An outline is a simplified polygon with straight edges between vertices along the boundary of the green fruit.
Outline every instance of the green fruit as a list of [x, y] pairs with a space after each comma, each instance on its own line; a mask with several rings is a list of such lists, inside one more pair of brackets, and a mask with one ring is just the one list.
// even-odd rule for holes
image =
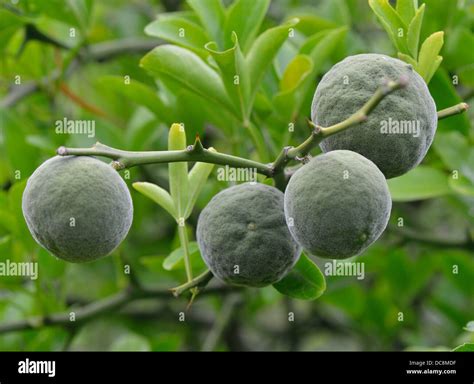
[[197, 224], [197, 239], [202, 257], [214, 275], [230, 284], [260, 287], [275, 283], [284, 277], [298, 260], [301, 250], [292, 237], [286, 225], [283, 204], [284, 194], [276, 188], [261, 184], [246, 183], [226, 189], [217, 194], [213, 198], [201, 213]]
[[129, 191], [124, 181], [112, 167], [92, 157], [56, 156], [43, 163], [30, 177], [23, 195], [22, 208], [29, 230], [37, 242], [56, 256], [70, 262], [85, 262], [97, 259], [112, 252], [126, 236], [131, 225], [133, 216], [133, 206]]
[[362, 107], [370, 98], [379, 86], [386, 80], [397, 80], [402, 77], [406, 78], [407, 86], [385, 97], [371, 113], [366, 121], [357, 126], [329, 137], [319, 145], [324, 152], [341, 149], [358, 152], [375, 163], [387, 178], [400, 176], [416, 166], [423, 160], [433, 140], [437, 125], [437, 117], [436, 106], [422, 77], [417, 74], [409, 64], [380, 54], [362, 54], [348, 57], [334, 66], [322, 79], [316, 90], [312, 105], [312, 119], [315, 124], [325, 127], [341, 122]]
[[391, 208], [391, 198], [385, 178], [378, 168], [371, 161], [352, 151], [336, 150], [316, 157], [296, 171], [290, 180], [285, 191], [284, 206], [288, 226], [292, 234], [299, 244], [311, 254], [326, 258], [343, 259], [360, 254], [381, 235], [387, 225]]

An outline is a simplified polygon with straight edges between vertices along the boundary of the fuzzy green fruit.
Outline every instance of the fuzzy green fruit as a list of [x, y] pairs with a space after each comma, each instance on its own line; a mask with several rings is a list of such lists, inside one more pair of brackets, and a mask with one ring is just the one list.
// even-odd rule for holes
[[197, 224], [197, 239], [202, 257], [214, 275], [226, 282], [232, 284], [256, 287], [260, 287], [275, 283], [285, 276], [298, 260], [301, 250], [299, 246], [292, 237], [286, 225], [283, 204], [284, 194], [276, 188], [261, 184], [246, 183], [226, 189], [217, 194], [213, 198], [201, 213]]
[[30, 177], [23, 195], [22, 208], [29, 230], [37, 242], [57, 257], [70, 262], [85, 262], [94, 260], [109, 254], [118, 246], [128, 233], [133, 217], [133, 206], [129, 191], [125, 183], [116, 171], [109, 165], [92, 157], [56, 156], [43, 163]]
[[290, 231], [299, 244], [311, 254], [326, 258], [343, 259], [360, 254], [382, 234], [388, 222], [391, 209], [391, 199], [387, 184], [383, 174], [371, 161], [352, 151], [336, 150], [316, 157], [296, 171], [290, 180], [285, 192], [284, 205], [287, 222]]
[[400, 176], [416, 166], [423, 160], [433, 140], [437, 125], [437, 117], [436, 106], [422, 77], [415, 72], [411, 66], [399, 60], [381, 54], [362, 54], [348, 57], [334, 66], [321, 80], [316, 90], [312, 105], [312, 119], [315, 124], [325, 127], [341, 122], [362, 107], [370, 98], [379, 86], [386, 80], [397, 80], [402, 77], [406, 78], [407, 86], [385, 97], [371, 113], [366, 121], [357, 126], [329, 137], [319, 145], [324, 152], [340, 149], [344, 149], [357, 152], [374, 162], [387, 178]]

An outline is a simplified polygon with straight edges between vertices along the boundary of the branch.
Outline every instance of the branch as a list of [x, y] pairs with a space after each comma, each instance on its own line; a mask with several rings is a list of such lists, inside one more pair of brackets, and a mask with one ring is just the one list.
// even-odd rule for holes
[[209, 282], [214, 277], [211, 271], [207, 270], [195, 278], [191, 280], [186, 283], [179, 286], [171, 289], [171, 293], [176, 297], [180, 296], [183, 293], [194, 288], [201, 289], [206, 286]]
[[[118, 55], [125, 54], [129, 54], [147, 52], [157, 46], [160, 43], [153, 39], [137, 38], [126, 38], [100, 43], [81, 49], [78, 53], [78, 58], [72, 61], [69, 67], [67, 74], [69, 75], [75, 71], [79, 66], [80, 62], [85, 61], [98, 61], [100, 62], [111, 59]], [[42, 79], [15, 86], [12, 89], [0, 102], [0, 107], [11, 107], [29, 95], [41, 89], [43, 85], [52, 83], [60, 77], [60, 71], [56, 69]]]
[[61, 156], [74, 155], [79, 156], [83, 155], [90, 156], [103, 156], [114, 160], [113, 167], [118, 170], [139, 165], [176, 162], [202, 162], [229, 166], [239, 168], [253, 168], [259, 173], [268, 176], [272, 174], [270, 165], [265, 164], [251, 160], [230, 155], [211, 151], [203, 147], [198, 137], [195, 144], [183, 150], [161, 151], [149, 151], [145, 152], [133, 151], [125, 151], [113, 148], [97, 142], [92, 148], [71, 148], [61, 147], [57, 149], [57, 154]]
[[[33, 317], [4, 324], [0, 324], [0, 334], [18, 331], [38, 329], [43, 327], [52, 326], [59, 326], [74, 327], [89, 320], [111, 311], [120, 309], [127, 304], [140, 299], [172, 298], [169, 290], [158, 288], [136, 288], [131, 286], [126, 289], [114, 295], [91, 303], [83, 306], [76, 309], [72, 308], [67, 312], [53, 314]], [[203, 295], [209, 295], [217, 293], [222, 294], [236, 291], [237, 287], [224, 287], [209, 288], [201, 293]], [[70, 321], [71, 313], [75, 314], [75, 321]]]
[[329, 127], [324, 128], [316, 125], [309, 121], [309, 125], [313, 128], [310, 136], [302, 143], [296, 147], [285, 147], [278, 156], [273, 165], [273, 175], [281, 173], [284, 168], [289, 161], [303, 158], [317, 145], [324, 139], [335, 134], [343, 131], [366, 120], [368, 116], [385, 97], [394, 91], [407, 86], [407, 80], [404, 76], [397, 81], [389, 81], [377, 89], [371, 98], [357, 111], [345, 120]]
[[438, 118], [438, 120], [441, 120], [445, 118], [450, 117], [454, 115], [460, 114], [468, 110], [470, 106], [466, 103], [463, 102], [445, 109], [441, 110], [437, 112]]

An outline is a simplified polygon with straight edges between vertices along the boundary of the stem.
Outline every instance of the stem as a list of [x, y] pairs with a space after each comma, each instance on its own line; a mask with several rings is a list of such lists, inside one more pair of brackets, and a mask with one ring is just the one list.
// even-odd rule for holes
[[192, 269], [190, 263], [189, 243], [188, 238], [187, 232], [186, 225], [184, 222], [183, 225], [178, 225], [178, 231], [181, 245], [183, 249], [184, 255], [184, 261], [187, 279], [188, 283], [189, 282], [193, 279]]
[[209, 281], [213, 278], [213, 274], [210, 270], [206, 270], [206, 271], [196, 277], [190, 281], [177, 287], [171, 289], [172, 294], [176, 297], [177, 297], [186, 291], [187, 291], [193, 288], [202, 288], [206, 286]]
[[[119, 309], [136, 300], [161, 298], [168, 299], [172, 297], [168, 289], [154, 288], [134, 288], [128, 287], [128, 288], [109, 297], [87, 304], [76, 309], [71, 309], [67, 312], [57, 313], [44, 316], [38, 316], [6, 323], [0, 324], [0, 334], [18, 331], [38, 329], [48, 326], [60, 326], [75, 327], [89, 320], [96, 318], [101, 315], [110, 313], [111, 311]], [[208, 289], [200, 294], [224, 294], [236, 292], [239, 288], [237, 287], [218, 287], [216, 288]], [[70, 320], [71, 313], [75, 313], [75, 321]]]
[[[80, 64], [86, 61], [96, 61], [100, 62], [111, 59], [118, 55], [125, 54], [141, 53], [149, 51], [160, 44], [155, 39], [139, 38], [126, 38], [95, 44], [81, 50], [78, 54], [79, 58], [72, 61], [68, 67], [67, 75], [71, 75], [74, 71], [80, 67]], [[0, 100], [0, 107], [11, 107], [29, 95], [42, 89], [44, 84], [50, 84], [57, 80], [62, 75], [56, 68], [48, 75], [41, 79], [22, 84], [21, 86], [14, 86], [11, 91], [4, 98]]]
[[441, 110], [437, 112], [438, 117], [438, 121], [443, 119], [454, 115], [463, 113], [464, 112], [469, 109], [469, 104], [463, 102], [445, 109]]
[[236, 295], [230, 295], [225, 301], [222, 308], [221, 312], [219, 316], [216, 320], [212, 328], [209, 332], [204, 342], [201, 351], [213, 351], [216, 347], [223, 333], [228, 326], [229, 321], [230, 322], [233, 313], [240, 301], [240, 298]]
[[316, 125], [309, 121], [309, 125], [313, 128], [309, 137], [302, 143], [296, 147], [285, 147], [278, 156], [273, 165], [273, 175], [280, 173], [289, 161], [291, 160], [305, 157], [310, 151], [324, 139], [330, 136], [345, 130], [367, 120], [368, 116], [385, 97], [394, 91], [407, 86], [407, 80], [404, 76], [397, 81], [390, 81], [378, 88], [372, 96], [360, 109], [343, 121], [329, 127], [324, 128]]
[[257, 172], [267, 176], [271, 176], [271, 168], [269, 165], [243, 158], [221, 153], [209, 151], [201, 146], [193, 145], [184, 150], [139, 152], [137, 151], [125, 151], [106, 146], [100, 143], [96, 143], [92, 148], [70, 148], [62, 147], [58, 148], [57, 152], [59, 156], [73, 155], [102, 156], [115, 160], [113, 166], [118, 170], [144, 164], [180, 162], [187, 162], [191, 161], [227, 165], [238, 168], [255, 168]]

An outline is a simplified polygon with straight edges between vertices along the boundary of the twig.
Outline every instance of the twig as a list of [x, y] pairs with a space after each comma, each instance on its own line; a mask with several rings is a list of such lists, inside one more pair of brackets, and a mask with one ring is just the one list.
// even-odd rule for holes
[[[136, 300], [145, 299], [154, 299], [158, 298], [167, 299], [172, 298], [169, 290], [160, 288], [141, 288], [130, 287], [118, 293], [106, 298], [85, 305], [76, 309], [72, 308], [67, 312], [38, 316], [11, 322], [10, 323], [0, 324], [0, 334], [18, 331], [38, 329], [47, 326], [60, 326], [75, 327], [82, 323], [106, 313], [122, 308], [127, 304]], [[221, 294], [229, 292], [234, 292], [239, 288], [233, 287], [224, 287], [226, 286], [208, 289], [200, 294], [202, 295]], [[74, 314], [74, 321], [72, 321], [72, 314]]]
[[183, 293], [194, 288], [196, 288], [201, 289], [207, 285], [209, 281], [213, 278], [213, 275], [211, 271], [207, 270], [190, 281], [186, 282], [186, 283], [174, 288], [170, 290], [172, 294], [176, 297], [180, 296]]
[[437, 112], [438, 118], [438, 120], [441, 120], [445, 118], [450, 117], [454, 115], [463, 113], [469, 109], [469, 104], [463, 102], [445, 109], [441, 110]]
[[[140, 38], [126, 38], [92, 45], [79, 51], [78, 58], [72, 61], [67, 72], [69, 76], [79, 67], [80, 62], [87, 61], [98, 61], [100, 62], [111, 59], [118, 55], [126, 54], [147, 52], [161, 43], [156, 41], [157, 40]], [[12, 89], [0, 102], [0, 106], [5, 108], [13, 106], [27, 96], [39, 90], [46, 84], [52, 83], [60, 77], [60, 71], [55, 70], [42, 79], [36, 81], [32, 81], [22, 85], [15, 85]]]
[[58, 155], [63, 156], [71, 155], [102, 156], [115, 160], [113, 167], [119, 170], [139, 165], [159, 163], [182, 162], [201, 162], [225, 165], [238, 168], [254, 168], [257, 172], [267, 176], [271, 176], [271, 168], [269, 165], [247, 159], [212, 151], [203, 148], [198, 137], [196, 143], [184, 150], [162, 151], [149, 151], [145, 152], [131, 151], [125, 151], [113, 148], [97, 142], [92, 148], [72, 148], [60, 147], [57, 151]]
[[208, 334], [204, 342], [202, 347], [202, 351], [212, 351], [216, 348], [217, 344], [223, 333], [229, 324], [229, 322], [236, 307], [240, 301], [240, 297], [236, 295], [231, 295], [227, 297], [222, 307], [221, 313], [215, 322]]
[[329, 127], [321, 127], [309, 122], [312, 129], [311, 135], [302, 143], [296, 147], [285, 147], [274, 162], [272, 168], [273, 174], [279, 174], [289, 161], [299, 158], [303, 158], [317, 145], [324, 139], [330, 136], [343, 131], [366, 120], [368, 116], [383, 99], [385, 97], [394, 91], [407, 86], [407, 79], [403, 77], [396, 81], [390, 81], [378, 88], [371, 98], [355, 113], [345, 120]]

